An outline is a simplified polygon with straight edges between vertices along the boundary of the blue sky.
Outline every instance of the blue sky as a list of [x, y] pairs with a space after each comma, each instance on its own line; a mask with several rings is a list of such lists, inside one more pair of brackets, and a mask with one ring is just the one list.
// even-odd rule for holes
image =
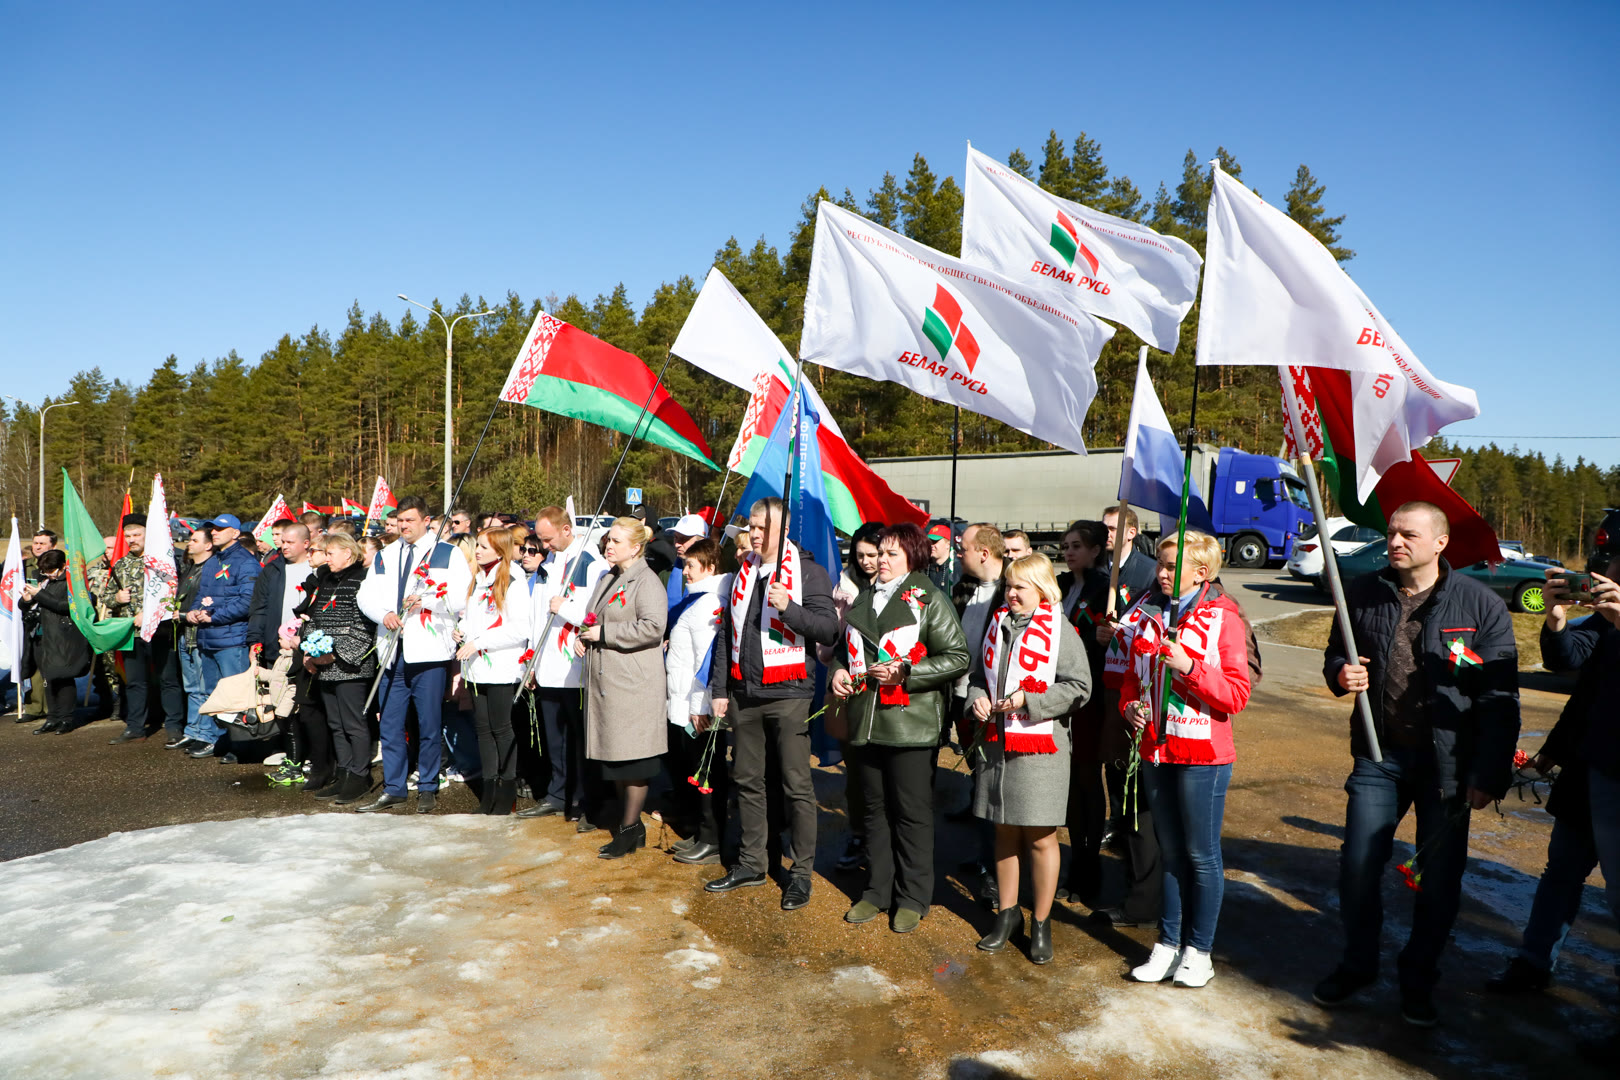
[[1278, 203], [1302, 161], [1326, 184], [1329, 210], [1348, 215], [1349, 271], [1437, 376], [1478, 389], [1484, 414], [1447, 432], [1518, 436], [1521, 447], [1620, 464], [1620, 441], [1535, 441], [1551, 434], [1620, 434], [1620, 425], [1581, 408], [1578, 386], [1613, 379], [1620, 95], [1620, 4], [1267, 5], [890, 4], [750, 5], [331, 4], [225, 5], [32, 4], [0, 1], [0, 304], [3, 389], [30, 399], [61, 392], [70, 372], [93, 366], [137, 384], [171, 351], [187, 365], [235, 350], [255, 360], [283, 333], [340, 325], [351, 301], [398, 319], [401, 291], [417, 298], [604, 293], [623, 280], [638, 308], [660, 281], [703, 273], [727, 236], [784, 244], [804, 198], [819, 185], [860, 195], [922, 151], [938, 175], [961, 175], [965, 140], [1000, 158], [1017, 145], [1035, 157], [1049, 128], [1068, 139], [1084, 129], [1145, 193], [1178, 177], [1183, 153], [1225, 146], [1242, 162], [1244, 180]]

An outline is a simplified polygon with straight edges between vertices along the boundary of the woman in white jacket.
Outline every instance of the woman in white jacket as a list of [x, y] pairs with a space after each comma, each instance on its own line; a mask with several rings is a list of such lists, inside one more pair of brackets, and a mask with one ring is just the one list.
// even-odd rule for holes
[[716, 747], [704, 785], [712, 790], [703, 793], [690, 779], [699, 773], [704, 750], [711, 738], [724, 739], [722, 734], [707, 734], [712, 711], [708, 684], [709, 662], [730, 577], [716, 574], [719, 548], [715, 541], [704, 537], [690, 546], [683, 556], [688, 595], [671, 610], [666, 657], [667, 713], [671, 727], [667, 762], [672, 774], [672, 800], [676, 810], [678, 831], [690, 830], [690, 836], [674, 847], [677, 862], [702, 865], [719, 863], [729, 776], [722, 742]]
[[515, 570], [509, 531], [502, 527], [484, 530], [478, 537], [474, 556], [477, 568], [466, 605], [455, 632], [463, 681], [473, 694], [474, 721], [482, 767], [481, 814], [510, 815], [516, 798], [516, 742], [512, 722], [514, 698], [529, 634], [528, 591], [522, 570]]

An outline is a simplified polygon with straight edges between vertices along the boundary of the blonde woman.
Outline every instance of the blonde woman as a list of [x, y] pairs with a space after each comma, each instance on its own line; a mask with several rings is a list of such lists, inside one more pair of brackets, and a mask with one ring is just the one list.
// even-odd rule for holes
[[503, 527], [485, 529], [474, 542], [476, 573], [469, 587], [468, 603], [454, 632], [463, 681], [471, 692], [482, 779], [480, 813], [499, 816], [511, 814], [516, 798], [516, 743], [512, 721], [515, 693], [521, 673], [521, 657], [528, 643], [528, 593], [523, 571], [514, 564], [509, 531]]
[[650, 780], [659, 774], [668, 745], [666, 711], [666, 677], [662, 648], [668, 613], [666, 588], [645, 561], [645, 550], [653, 532], [634, 517], [619, 517], [609, 528], [602, 552], [611, 569], [599, 579], [588, 608], [587, 623], [578, 636], [587, 648], [584, 664], [586, 757], [599, 764], [602, 778], [617, 784], [622, 819], [612, 841], [599, 849], [599, 857], [616, 860], [646, 845], [646, 830], [641, 818]]
[[974, 816], [994, 823], [997, 884], [1001, 908], [991, 930], [978, 942], [979, 949], [998, 953], [1023, 923], [1019, 897], [1020, 856], [1027, 853], [1032, 876], [1033, 916], [1029, 934], [1029, 959], [1040, 965], [1053, 959], [1049, 913], [1056, 894], [1061, 856], [1056, 829], [1066, 821], [1072, 745], [1068, 714], [1091, 694], [1091, 669], [1083, 644], [1062, 611], [1062, 597], [1049, 558], [1036, 552], [1009, 563], [1005, 571], [1005, 605], [991, 615], [983, 641], [977, 642], [967, 701], [968, 713], [984, 728], [982, 765], [975, 772]]
[[[1158, 982], [1170, 976], [1179, 987], [1203, 987], [1213, 976], [1211, 950], [1223, 896], [1224, 872], [1220, 840], [1226, 795], [1235, 756], [1231, 719], [1247, 705], [1252, 685], [1246, 621], [1241, 610], [1214, 579], [1221, 566], [1220, 541], [1202, 532], [1188, 531], [1177, 581], [1177, 541], [1171, 536], [1159, 542], [1155, 592], [1128, 608], [1107, 653], [1107, 675], [1118, 682], [1122, 713], [1137, 733], [1141, 781], [1163, 857], [1164, 894], [1158, 941], [1148, 961], [1130, 973], [1139, 982]], [[1161, 709], [1164, 681], [1179, 703], [1172, 713]]]

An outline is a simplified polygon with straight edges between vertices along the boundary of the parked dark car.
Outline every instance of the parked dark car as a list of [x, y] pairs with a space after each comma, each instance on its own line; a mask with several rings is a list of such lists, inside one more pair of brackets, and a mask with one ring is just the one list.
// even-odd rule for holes
[[[1543, 588], [1547, 564], [1526, 560], [1511, 560], [1494, 566], [1482, 561], [1456, 570], [1460, 573], [1478, 580], [1504, 599], [1510, 610], [1540, 615], [1546, 609]], [[1387, 539], [1380, 539], [1339, 558], [1338, 563], [1342, 580], [1347, 581], [1364, 574], [1377, 572], [1388, 566]]]

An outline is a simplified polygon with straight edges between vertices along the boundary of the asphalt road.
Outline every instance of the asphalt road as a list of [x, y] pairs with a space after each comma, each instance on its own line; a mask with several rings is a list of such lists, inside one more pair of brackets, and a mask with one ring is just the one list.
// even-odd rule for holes
[[1219, 578], [1232, 596], [1241, 604], [1251, 621], [1258, 621], [1292, 614], [1312, 608], [1324, 608], [1332, 606], [1328, 594], [1317, 590], [1314, 585], [1291, 578], [1285, 568], [1244, 570], [1229, 567], [1222, 570]]

